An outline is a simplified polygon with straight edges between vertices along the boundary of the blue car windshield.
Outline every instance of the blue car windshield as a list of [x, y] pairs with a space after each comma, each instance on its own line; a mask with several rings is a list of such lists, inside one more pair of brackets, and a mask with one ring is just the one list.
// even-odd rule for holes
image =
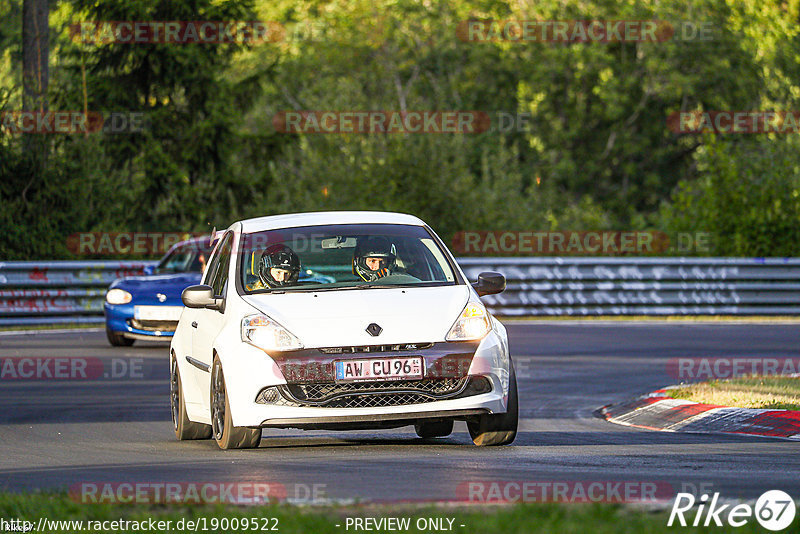
[[393, 224], [350, 224], [299, 227], [244, 234], [241, 243], [241, 287], [247, 293], [267, 291], [313, 291], [394, 287], [415, 287], [456, 284], [457, 277], [450, 262], [448, 254], [426, 228], [420, 226]]
[[159, 263], [155, 270], [155, 274], [161, 274], [191, 272], [202, 273], [211, 250], [206, 244], [206, 242], [187, 242], [171, 249], [163, 259]]

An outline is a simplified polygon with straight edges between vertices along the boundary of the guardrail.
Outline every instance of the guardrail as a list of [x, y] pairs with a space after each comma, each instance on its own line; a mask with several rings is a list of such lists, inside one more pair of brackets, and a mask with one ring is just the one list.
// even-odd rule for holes
[[108, 285], [118, 278], [143, 274], [145, 266], [158, 263], [153, 261], [104, 261], [58, 261], [54, 262], [0, 262], [0, 325], [52, 324], [65, 323], [103, 323], [103, 301]]
[[[659, 258], [538, 257], [534, 258], [459, 258], [459, 263], [470, 280], [475, 280], [481, 271], [499, 271], [507, 277], [508, 287], [503, 294], [484, 297], [487, 306], [499, 316], [610, 315], [781, 315], [800, 314], [800, 259], [790, 258], [741, 259], [737, 258]], [[117, 278], [143, 274], [145, 267], [156, 262], [103, 262], [69, 261], [65, 262], [0, 262], [0, 325], [102, 322], [103, 299], [106, 287]]]
[[538, 257], [534, 258], [463, 258], [458, 260], [468, 277], [474, 280], [481, 271], [493, 270], [505, 274], [509, 285], [503, 294], [483, 297], [488, 307], [500, 316], [560, 315], [784, 315], [800, 313], [800, 258], [656, 258]]

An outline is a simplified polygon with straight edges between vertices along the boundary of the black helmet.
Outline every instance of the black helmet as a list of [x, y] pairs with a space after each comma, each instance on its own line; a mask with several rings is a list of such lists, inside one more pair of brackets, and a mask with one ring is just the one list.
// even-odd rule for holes
[[[259, 276], [262, 282], [272, 288], [291, 285], [295, 284], [298, 279], [301, 266], [299, 257], [292, 249], [282, 244], [276, 244], [265, 250], [261, 258], [259, 268]], [[270, 271], [274, 268], [285, 270], [290, 274], [282, 281], [275, 280]]]
[[[396, 263], [396, 251], [395, 246], [385, 237], [377, 236], [375, 237], [365, 237], [359, 238], [355, 250], [353, 262], [353, 273], [357, 275], [365, 281], [372, 282], [391, 274], [395, 267]], [[381, 268], [377, 270], [373, 270], [368, 267], [366, 262], [367, 258], [380, 258], [384, 260]]]

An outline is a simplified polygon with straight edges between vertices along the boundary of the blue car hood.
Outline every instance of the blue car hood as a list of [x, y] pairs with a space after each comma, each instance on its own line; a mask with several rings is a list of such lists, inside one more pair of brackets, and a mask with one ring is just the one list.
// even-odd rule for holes
[[199, 284], [202, 276], [201, 273], [177, 273], [173, 274], [164, 274], [143, 276], [129, 277], [117, 280], [111, 284], [110, 288], [117, 288], [126, 290], [135, 297], [139, 295], [161, 293], [165, 295], [170, 299], [180, 299], [181, 292], [188, 286]]

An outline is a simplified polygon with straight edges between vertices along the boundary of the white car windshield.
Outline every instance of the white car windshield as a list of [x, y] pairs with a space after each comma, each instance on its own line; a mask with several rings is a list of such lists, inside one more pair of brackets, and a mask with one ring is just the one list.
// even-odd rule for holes
[[456, 276], [446, 253], [426, 228], [420, 226], [387, 224], [355, 224], [286, 228], [242, 235], [240, 254], [241, 286], [245, 293], [277, 291], [314, 291], [344, 289], [363, 289], [379, 287], [407, 287], [456, 284]]

